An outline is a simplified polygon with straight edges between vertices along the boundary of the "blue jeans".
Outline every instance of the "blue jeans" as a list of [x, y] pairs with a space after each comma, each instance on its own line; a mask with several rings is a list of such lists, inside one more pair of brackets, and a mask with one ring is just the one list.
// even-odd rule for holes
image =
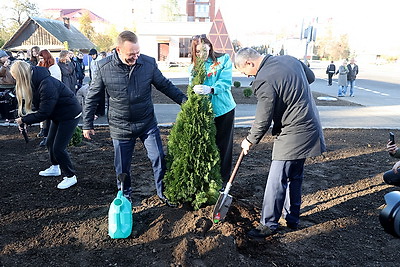
[[347, 84], [350, 88], [350, 96], [353, 96], [354, 92], [355, 80], [348, 80], [347, 82], [349, 83]]
[[347, 91], [347, 86], [340, 86], [339, 84], [338, 89], [338, 96], [345, 96]]
[[[163, 149], [159, 128], [157, 126], [150, 129], [139, 137], [139, 138], [144, 144], [147, 151], [147, 155], [152, 164], [156, 190], [159, 197], [163, 197], [163, 184], [162, 180], [166, 171], [165, 156]], [[131, 174], [130, 176], [132, 157], [137, 137], [129, 140], [121, 140], [113, 139], [114, 151], [114, 162], [117, 178], [120, 173], [126, 173], [127, 177], [123, 185], [124, 196], [130, 197], [132, 192], [131, 181]], [[117, 185], [119, 191], [121, 188], [121, 183], [117, 180]]]
[[299, 159], [297, 160], [289, 160], [285, 161], [275, 160], [272, 161], [266, 186], [264, 196], [261, 218], [261, 224], [266, 225], [272, 230], [276, 229], [280, 226], [278, 222], [283, 212], [283, 216], [287, 223], [293, 226], [297, 226], [299, 222], [301, 201], [301, 189], [304, 171], [304, 165], [305, 159]]

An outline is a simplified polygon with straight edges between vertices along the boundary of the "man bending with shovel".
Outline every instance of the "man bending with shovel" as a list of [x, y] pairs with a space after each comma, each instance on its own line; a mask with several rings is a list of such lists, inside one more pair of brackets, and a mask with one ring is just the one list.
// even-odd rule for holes
[[307, 157], [317, 156], [326, 151], [322, 128], [320, 122], [318, 111], [314, 102], [309, 84], [315, 80], [314, 73], [302, 62], [291, 56], [281, 56], [261, 55], [252, 48], [242, 48], [237, 53], [235, 59], [236, 68], [243, 73], [250, 76], [255, 76], [252, 86], [253, 91], [257, 98], [257, 105], [255, 119], [247, 137], [243, 140], [241, 146], [245, 155], [247, 154], [251, 146], [258, 143], [268, 130], [273, 120], [272, 135], [275, 136], [272, 154], [272, 161], [265, 190], [260, 223], [258, 227], [248, 232], [250, 238], [263, 238], [276, 233], [279, 226], [278, 222], [282, 214], [288, 227], [293, 229], [297, 229], [299, 222], [301, 199], [301, 190], [304, 164]]

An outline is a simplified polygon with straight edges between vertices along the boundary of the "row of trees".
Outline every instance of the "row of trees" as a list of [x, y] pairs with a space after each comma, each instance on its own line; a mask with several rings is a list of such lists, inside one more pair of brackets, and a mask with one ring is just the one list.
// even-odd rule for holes
[[[330, 60], [338, 60], [350, 57], [351, 53], [348, 40], [348, 36], [344, 35], [334, 36], [332, 32], [328, 32], [328, 34], [317, 39], [314, 45], [313, 50], [313, 55], [317, 56], [318, 58]], [[258, 46], [252, 46], [252, 48], [262, 54], [272, 53], [276, 54], [280, 54], [282, 50], [278, 51], [273, 51], [272, 46], [270, 45], [260, 45]], [[241, 48], [242, 48], [242, 44], [237, 40], [232, 41], [235, 53]]]

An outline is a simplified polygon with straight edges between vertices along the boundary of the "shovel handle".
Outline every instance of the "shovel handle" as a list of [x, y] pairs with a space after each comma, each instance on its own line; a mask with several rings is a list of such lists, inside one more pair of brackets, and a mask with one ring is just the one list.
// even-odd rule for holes
[[228, 183], [232, 184], [233, 181], [235, 177], [241, 163], [244, 156], [244, 151], [242, 148], [242, 150], [237, 161], [235, 166], [233, 170], [229, 180]]

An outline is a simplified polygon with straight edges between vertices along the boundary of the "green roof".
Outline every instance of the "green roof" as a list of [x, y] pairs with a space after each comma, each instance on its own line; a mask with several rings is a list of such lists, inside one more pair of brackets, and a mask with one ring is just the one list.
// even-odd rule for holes
[[[3, 46], [3, 49], [15, 49], [27, 46], [26, 41], [31, 38], [29, 47], [34, 45], [38, 45], [41, 47], [46, 47], [56, 49], [64, 49], [64, 43], [68, 41], [68, 48], [75, 50], [88, 50], [96, 46], [92, 42], [77, 29], [73, 25], [69, 24], [69, 28], [66, 27], [63, 21], [48, 19], [47, 18], [31, 17], [25, 22]], [[54, 43], [50, 44], [46, 43], [46, 38], [38, 38], [38, 27], [42, 28], [46, 32], [57, 40], [59, 44]]]
[[72, 25], [70, 23], [69, 29], [65, 26], [63, 21], [47, 19], [45, 18], [32, 17], [32, 19], [46, 30], [58, 40], [62, 43], [67, 41], [70, 49], [90, 49], [96, 46], [85, 36], [77, 29]]

